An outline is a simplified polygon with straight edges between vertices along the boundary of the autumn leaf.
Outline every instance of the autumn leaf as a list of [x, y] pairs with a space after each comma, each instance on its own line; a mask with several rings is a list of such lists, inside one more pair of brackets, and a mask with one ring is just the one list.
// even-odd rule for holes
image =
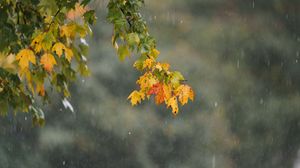
[[133, 91], [129, 96], [128, 99], [132, 100], [131, 101], [132, 106], [134, 106], [141, 102], [141, 100], [144, 100], [145, 98], [145, 94], [143, 92], [135, 91], [137, 90]]
[[188, 99], [192, 100], [193, 102], [194, 98], [194, 93], [190, 86], [186, 85], [181, 85], [175, 90], [175, 94], [178, 95], [179, 100], [182, 105], [186, 104], [187, 102], [188, 104]]
[[51, 72], [53, 68], [53, 67], [56, 63], [56, 61], [53, 55], [48, 53], [45, 53], [41, 58], [40, 63], [43, 65], [44, 69], [48, 71], [49, 72]]
[[65, 25], [64, 25], [60, 27], [60, 33], [61, 37], [65, 37], [63, 36], [70, 38], [74, 39], [73, 38], [75, 37], [76, 31], [76, 25], [73, 23]]
[[168, 71], [170, 66], [168, 63], [162, 63], [158, 62], [155, 66], [155, 68], [159, 70], [160, 71], [165, 70], [163, 71]]
[[67, 18], [71, 20], [74, 20], [78, 18], [81, 18], [83, 15], [87, 10], [87, 8], [82, 6], [78, 3], [76, 3], [75, 8], [75, 9], [70, 10], [66, 15]]
[[164, 84], [163, 86], [164, 98], [165, 100], [169, 100], [171, 98], [172, 94], [172, 89], [171, 85]]
[[168, 100], [167, 103], [167, 107], [171, 107], [172, 108], [172, 112], [175, 116], [178, 112], [178, 105], [176, 96], [174, 96]]
[[71, 62], [71, 60], [73, 56], [74, 55], [72, 50], [68, 48], [65, 48], [65, 56], [68, 61]]
[[149, 58], [147, 58], [143, 63], [143, 69], [147, 68], [150, 69], [151, 69], [154, 64], [155, 61], [153, 59]]
[[149, 90], [147, 94], [149, 95], [153, 94], [157, 95], [155, 97], [155, 102], [156, 104], [160, 104], [164, 102], [165, 100], [165, 95], [163, 87], [163, 84], [159, 83], [155, 84], [154, 84], [150, 90]]
[[45, 89], [43, 83], [37, 83], [36, 86], [36, 91], [40, 96], [44, 97], [45, 95]]
[[14, 63], [15, 59], [15, 55], [13, 54], [8, 54], [10, 55], [4, 54], [0, 52], [0, 68], [6, 69], [7, 71], [14, 72], [16, 71], [16, 65]]
[[155, 48], [151, 50], [150, 55], [155, 58], [157, 58], [160, 53], [157, 49], [156, 50]]
[[36, 58], [32, 50], [28, 49], [22, 49], [16, 56], [16, 60], [19, 61], [19, 67], [22, 69], [28, 69], [29, 65], [29, 62], [33, 63], [31, 64], [36, 64]]
[[139, 84], [139, 85], [142, 91], [143, 90], [147, 90], [151, 88], [154, 84], [158, 83], [157, 79], [154, 77], [152, 73], [148, 72], [147, 71], [144, 75], [140, 76], [140, 77], [137, 81], [136, 83]]
[[31, 44], [31, 48], [32, 46], [34, 50], [37, 54], [38, 53], [42, 50], [43, 46], [42, 48], [42, 42], [44, 38], [44, 33], [42, 33], [38, 35], [32, 40]]
[[56, 42], [52, 48], [52, 52], [55, 52], [60, 58], [62, 55], [64, 50], [65, 52], [66, 48], [64, 44], [59, 42], [57, 44]]

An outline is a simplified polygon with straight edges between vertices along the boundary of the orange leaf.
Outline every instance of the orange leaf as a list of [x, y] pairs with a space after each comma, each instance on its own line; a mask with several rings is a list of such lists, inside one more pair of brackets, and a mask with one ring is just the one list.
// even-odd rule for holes
[[156, 78], [154, 77], [152, 73], [146, 72], [144, 75], [140, 76], [140, 77], [137, 81], [136, 83], [139, 84], [139, 85], [142, 91], [143, 90], [147, 90], [151, 88], [152, 86], [158, 82]]
[[44, 54], [41, 58], [40, 63], [45, 67], [43, 68], [49, 72], [51, 72], [53, 68], [53, 67], [56, 63], [56, 61], [53, 55], [48, 53]]

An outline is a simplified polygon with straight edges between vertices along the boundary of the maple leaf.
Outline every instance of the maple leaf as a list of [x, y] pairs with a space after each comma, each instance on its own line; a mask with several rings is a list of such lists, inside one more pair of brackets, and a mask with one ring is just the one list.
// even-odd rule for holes
[[29, 62], [33, 63], [31, 64], [36, 64], [36, 58], [32, 50], [28, 49], [22, 49], [16, 56], [16, 60], [18, 60], [19, 61], [19, 65], [21, 69], [28, 69], [29, 66]]
[[37, 83], [36, 86], [36, 91], [40, 96], [44, 97], [45, 95], [45, 89], [43, 83]]
[[159, 83], [155, 84], [154, 84], [148, 92], [147, 94], [149, 95], [153, 94], [157, 95], [155, 97], [155, 102], [156, 104], [160, 104], [164, 102], [166, 97], [163, 84]]
[[73, 56], [74, 55], [72, 50], [68, 48], [65, 48], [65, 56], [68, 61], [71, 62], [71, 60]]
[[8, 54], [10, 55], [4, 54], [0, 52], [0, 68], [6, 69], [7, 70], [11, 72], [15, 72], [16, 68], [15, 64], [14, 63], [15, 59], [15, 55], [13, 54]]
[[152, 73], [146, 72], [144, 75], [140, 76], [140, 77], [137, 81], [136, 83], [139, 84], [139, 85], [142, 91], [143, 90], [147, 90], [153, 86], [154, 84], [158, 83], [157, 79], [154, 77]]
[[74, 20], [78, 18], [81, 18], [83, 15], [87, 10], [87, 8], [80, 5], [80, 3], [76, 3], [75, 8], [75, 9], [70, 10], [66, 15], [67, 18], [71, 20]]
[[125, 58], [130, 56], [130, 51], [127, 45], [122, 45], [118, 47], [117, 53], [119, 57], [120, 60], [123, 61], [125, 60]]
[[162, 85], [159, 83], [155, 83], [157, 84], [154, 84], [148, 92], [147, 94], [149, 95], [154, 94], [158, 94], [160, 92], [161, 88]]
[[56, 63], [56, 61], [53, 55], [48, 53], [45, 53], [41, 58], [40, 63], [43, 65], [44, 69], [48, 71], [49, 72], [51, 72], [53, 68], [53, 67]]
[[175, 116], [178, 112], [178, 108], [177, 97], [175, 96], [171, 97], [167, 102], [167, 105], [168, 109], [170, 107], [172, 108], [172, 112]]
[[157, 49], [156, 50], [155, 48], [151, 50], [150, 55], [155, 58], [157, 58], [160, 53]]
[[42, 46], [42, 42], [44, 38], [44, 33], [42, 33], [38, 35], [32, 40], [31, 45], [32, 48], [33, 46], [34, 51], [37, 53], [41, 51], [43, 47]]
[[148, 69], [152, 68], [153, 64], [154, 64], [154, 60], [150, 58], [147, 58], [143, 63], [143, 69], [148, 68]]
[[163, 71], [168, 71], [170, 66], [168, 63], [162, 63], [158, 62], [155, 66], [155, 68], [159, 70], [160, 71], [165, 70]]
[[144, 100], [145, 98], [145, 94], [142, 92], [136, 91], [136, 90], [132, 92], [128, 97], [128, 99], [131, 99], [131, 103], [133, 107], [134, 106], [141, 102], [141, 100]]
[[73, 38], [72, 39], [75, 37], [76, 31], [75, 33], [76, 27], [76, 25], [74, 24], [66, 24], [68, 25], [64, 25], [60, 27], [60, 33], [61, 37], [65, 36], [69, 38]]
[[56, 42], [52, 48], [52, 52], [55, 52], [60, 58], [62, 55], [64, 50], [66, 50], [66, 48], [64, 44], [60, 42], [57, 43]]
[[165, 84], [163, 85], [164, 99], [166, 100], [170, 99], [172, 95], [172, 89], [171, 85], [167, 85]]
[[188, 99], [192, 100], [193, 102], [194, 98], [194, 93], [191, 87], [187, 85], [181, 85], [175, 90], [175, 94], [178, 95], [180, 103], [183, 105], [187, 103], [188, 103]]

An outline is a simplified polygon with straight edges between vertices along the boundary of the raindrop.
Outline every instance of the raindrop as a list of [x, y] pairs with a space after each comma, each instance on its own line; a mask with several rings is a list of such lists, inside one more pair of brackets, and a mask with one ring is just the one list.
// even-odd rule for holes
[[252, 8], [255, 8], [255, 1], [252, 1]]
[[80, 55], [82, 56], [82, 60], [85, 61], [87, 61], [87, 59], [84, 55]]
[[261, 105], [262, 103], [263, 105], [264, 101], [261, 97], [260, 102]]
[[82, 83], [86, 82], [84, 81], [86, 80], [82, 79]]
[[62, 162], [63, 166], [66, 165], [66, 162], [64, 161]]
[[183, 20], [180, 20], [180, 24], [183, 24]]
[[295, 62], [298, 63], [298, 59], [296, 59]]
[[215, 102], [214, 105], [216, 108], [218, 106], [218, 102]]
[[27, 121], [27, 117], [23, 118], [26, 120], [24, 121]]
[[215, 153], [212, 158], [212, 168], [215, 168], [216, 166], [216, 158]]
[[80, 38], [80, 42], [85, 45], [88, 46], [89, 46], [87, 42], [84, 38]]
[[73, 106], [71, 104], [65, 97], [62, 102], [65, 108], [68, 109], [66, 108], [70, 109], [71, 112], [74, 112]]
[[237, 67], [239, 70], [240, 65], [240, 61], [238, 59], [237, 63]]
[[131, 132], [129, 130], [128, 135], [131, 135]]

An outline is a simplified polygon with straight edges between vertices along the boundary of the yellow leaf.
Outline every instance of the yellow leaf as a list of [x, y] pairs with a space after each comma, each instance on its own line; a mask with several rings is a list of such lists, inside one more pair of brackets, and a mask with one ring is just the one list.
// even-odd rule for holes
[[156, 50], [155, 48], [151, 50], [150, 55], [155, 58], [157, 58], [160, 53], [157, 49]]
[[29, 65], [29, 62], [33, 63], [31, 64], [36, 64], [36, 59], [34, 54], [33, 51], [32, 51], [29, 49], [23, 49], [17, 54], [16, 59], [17, 60], [19, 61], [19, 67], [22, 69], [28, 69]]
[[151, 88], [154, 84], [158, 83], [158, 80], [154, 77], [152, 73], [148, 72], [147, 71], [144, 75], [140, 76], [140, 77], [137, 81], [136, 83], [139, 84], [139, 85], [142, 91], [143, 90], [147, 90]]
[[45, 95], [45, 89], [43, 83], [37, 83], [36, 86], [36, 91], [40, 96], [44, 97]]
[[163, 86], [164, 98], [165, 100], [169, 100], [171, 98], [172, 94], [172, 90], [170, 85], [168, 85], [164, 84]]
[[155, 68], [159, 70], [160, 71], [165, 70], [163, 71], [168, 71], [170, 66], [168, 63], [162, 63], [158, 62], [155, 66]]
[[64, 44], [60, 42], [57, 43], [56, 42], [52, 48], [52, 52], [55, 52], [60, 58], [62, 55], [64, 50], [66, 50], [66, 48]]
[[20, 69], [19, 71], [19, 75], [22, 80], [25, 75], [26, 78], [28, 87], [31, 92], [34, 93], [34, 89], [32, 81], [32, 76], [30, 71], [28, 70], [30, 69], [24, 68], [25, 69]]
[[48, 15], [44, 18], [44, 22], [48, 24], [50, 24], [52, 22], [53, 18], [53, 16], [49, 15]]
[[31, 48], [32, 46], [33, 48], [36, 53], [40, 52], [43, 47], [42, 46], [42, 42], [44, 38], [44, 33], [42, 33], [38, 35], [32, 40], [31, 44]]
[[44, 69], [48, 71], [49, 72], [51, 72], [53, 68], [53, 67], [56, 63], [56, 61], [53, 55], [48, 53], [44, 54], [41, 58], [40, 63], [43, 65]]
[[147, 58], [143, 63], [143, 69], [148, 68], [148, 69], [152, 68], [153, 64], [154, 64], [154, 60], [150, 58]]
[[141, 102], [141, 100], [144, 100], [145, 98], [145, 94], [143, 92], [135, 91], [137, 90], [133, 91], [129, 96], [128, 99], [131, 99], [131, 103], [133, 107], [134, 106]]
[[171, 107], [172, 108], [172, 112], [175, 116], [178, 112], [178, 107], [177, 100], [176, 96], [174, 96], [168, 100], [167, 103], [167, 107]]
[[183, 105], [187, 103], [188, 103], [188, 99], [191, 99], [193, 102], [194, 98], [194, 93], [190, 86], [186, 85], [181, 85], [175, 90], [175, 94], [179, 97], [179, 100], [181, 103]]
[[61, 26], [60, 31], [60, 33], [61, 37], [65, 36], [69, 38], [74, 38], [76, 33], [75, 31], [76, 29], [76, 25], [74, 24], [67, 24], [69, 25], [65, 25]]
[[71, 61], [71, 60], [73, 56], [74, 55], [72, 50], [68, 48], [65, 48], [65, 54], [66, 58], [70, 63]]
[[13, 54], [9, 54], [9, 55], [1, 53], [0, 54], [0, 67], [7, 70], [14, 72], [15, 72], [16, 68], [15, 64], [14, 63], [15, 59], [15, 55]]

